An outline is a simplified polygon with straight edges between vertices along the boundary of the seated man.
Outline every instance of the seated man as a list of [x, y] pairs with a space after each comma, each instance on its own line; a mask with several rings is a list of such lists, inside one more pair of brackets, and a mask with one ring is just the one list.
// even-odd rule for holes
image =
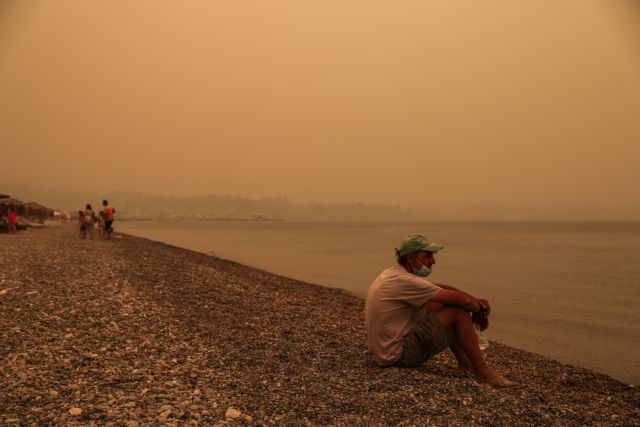
[[458, 361], [459, 369], [474, 373], [477, 380], [501, 387], [509, 387], [517, 384], [496, 373], [487, 363], [480, 350], [474, 324], [479, 324], [482, 329], [488, 327], [489, 303], [486, 299], [479, 299], [450, 286], [432, 283], [424, 278], [431, 273], [431, 268], [435, 263], [434, 255], [442, 246], [428, 241], [424, 236], [414, 235], [404, 240], [396, 252], [397, 266], [386, 269], [373, 281], [366, 294], [365, 314], [368, 336], [368, 345], [378, 365], [385, 366], [415, 367], [446, 348], [450, 348]]

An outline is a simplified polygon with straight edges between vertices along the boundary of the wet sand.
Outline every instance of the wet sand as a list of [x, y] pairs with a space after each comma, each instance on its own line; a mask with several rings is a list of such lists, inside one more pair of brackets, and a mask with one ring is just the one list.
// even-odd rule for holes
[[417, 369], [377, 368], [366, 351], [363, 301], [347, 292], [300, 282], [206, 255], [127, 235], [115, 235], [114, 240], [79, 240], [75, 225], [23, 232], [15, 236], [0, 234], [0, 425], [210, 425], [223, 424], [272, 425], [586, 425], [640, 425], [640, 391], [607, 376], [494, 343], [485, 353], [497, 370], [523, 384], [517, 389], [497, 389], [479, 383], [455, 370], [453, 358], [445, 352]]

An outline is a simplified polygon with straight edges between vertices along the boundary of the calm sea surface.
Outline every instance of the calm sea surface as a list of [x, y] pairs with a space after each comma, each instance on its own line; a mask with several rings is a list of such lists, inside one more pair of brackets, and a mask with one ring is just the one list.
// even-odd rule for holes
[[384, 268], [395, 264], [394, 249], [407, 234], [423, 234], [446, 247], [437, 256], [430, 279], [458, 287], [474, 295], [487, 298], [492, 304], [492, 322], [487, 334], [490, 339], [550, 357], [563, 362], [602, 372], [627, 383], [640, 384], [640, 223], [322, 223], [226, 221], [205, 223], [162, 223], [118, 222], [115, 227], [120, 231], [215, 255], [282, 275], [322, 285], [346, 289], [362, 297], [371, 282]]

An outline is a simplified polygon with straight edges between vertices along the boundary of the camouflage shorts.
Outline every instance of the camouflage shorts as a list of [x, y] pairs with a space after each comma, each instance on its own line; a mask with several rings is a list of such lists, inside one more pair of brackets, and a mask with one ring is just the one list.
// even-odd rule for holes
[[400, 358], [394, 365], [409, 368], [415, 367], [424, 362], [436, 354], [450, 346], [450, 333], [435, 314], [430, 315], [426, 315], [414, 321], [412, 329], [407, 335], [402, 338], [402, 345], [403, 349]]

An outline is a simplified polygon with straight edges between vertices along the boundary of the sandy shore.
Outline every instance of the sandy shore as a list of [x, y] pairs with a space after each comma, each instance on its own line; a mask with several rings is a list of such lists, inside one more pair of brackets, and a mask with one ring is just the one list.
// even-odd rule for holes
[[609, 377], [495, 343], [486, 352], [494, 367], [523, 384], [519, 389], [503, 390], [480, 384], [454, 370], [453, 358], [444, 353], [418, 369], [376, 368], [366, 350], [362, 300], [344, 291], [311, 285], [205, 255], [127, 235], [107, 241], [79, 241], [75, 227], [70, 225], [0, 237], [0, 425], [214, 425], [218, 424], [279, 425], [640, 425], [640, 391]]

